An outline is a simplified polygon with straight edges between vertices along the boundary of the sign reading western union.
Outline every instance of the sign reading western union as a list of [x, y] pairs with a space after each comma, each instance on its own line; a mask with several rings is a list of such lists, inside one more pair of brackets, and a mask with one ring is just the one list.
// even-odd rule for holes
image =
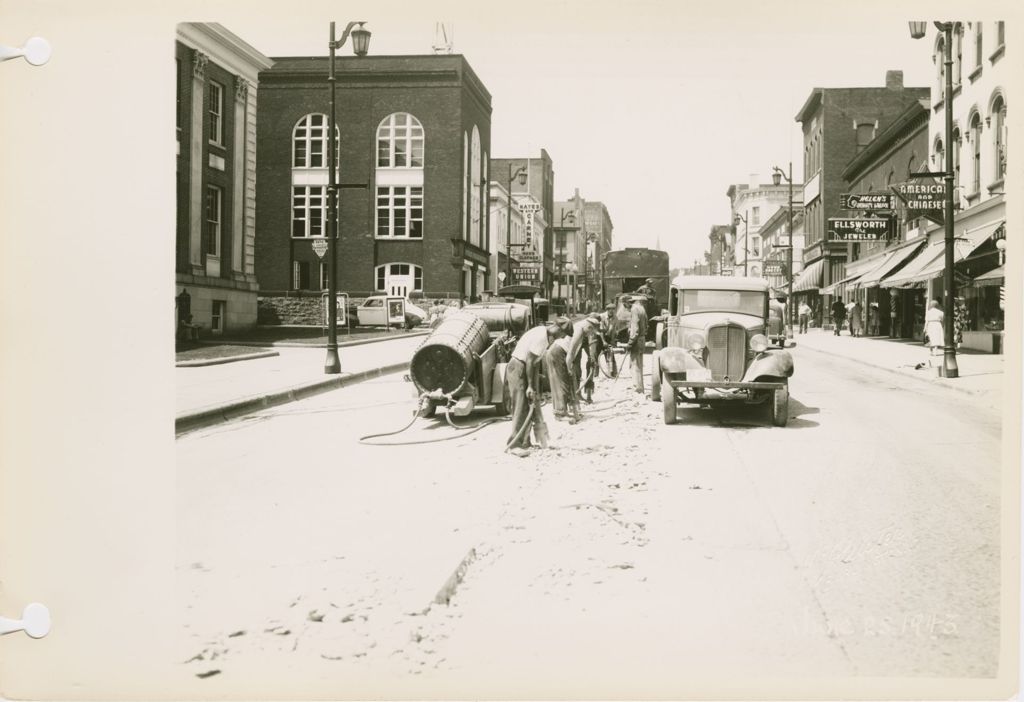
[[885, 241], [891, 238], [894, 233], [894, 220], [890, 218], [829, 218], [827, 222], [826, 240], [833, 243]]
[[925, 210], [934, 209], [941, 210], [945, 207], [946, 195], [945, 183], [920, 183], [908, 182], [898, 184], [893, 187], [905, 202], [907, 207], [914, 210]]

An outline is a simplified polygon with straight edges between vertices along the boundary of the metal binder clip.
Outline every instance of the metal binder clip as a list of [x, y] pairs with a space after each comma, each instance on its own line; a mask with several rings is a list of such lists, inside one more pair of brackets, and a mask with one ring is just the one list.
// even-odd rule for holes
[[49, 610], [46, 606], [38, 603], [32, 603], [24, 607], [21, 620], [14, 620], [0, 617], [0, 634], [6, 634], [24, 630], [29, 637], [36, 638], [42, 638], [49, 633], [51, 622]]
[[34, 66], [44, 65], [49, 59], [51, 55], [51, 47], [48, 41], [42, 38], [36, 37], [32, 37], [26, 41], [24, 47], [19, 48], [0, 45], [0, 62], [19, 57], [24, 57], [27, 62]]

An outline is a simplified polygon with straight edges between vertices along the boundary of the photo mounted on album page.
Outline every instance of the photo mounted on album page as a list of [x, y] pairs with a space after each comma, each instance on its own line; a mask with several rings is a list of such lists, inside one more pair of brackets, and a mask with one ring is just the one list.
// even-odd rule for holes
[[1022, 76], [1014, 51], [1020, 10], [1006, 1], [938, 10], [921, 2], [825, 7], [808, 2], [697, 7], [659, 0], [623, 5], [601, 0], [477, 7], [462, 1], [365, 5], [176, 2], [161, 8], [58, 0], [42, 6], [18, 1], [1, 8], [0, 322], [5, 330], [0, 371], [0, 696], [10, 699], [1005, 699], [1017, 693], [1020, 666], [1021, 262], [1021, 172], [1011, 148]]

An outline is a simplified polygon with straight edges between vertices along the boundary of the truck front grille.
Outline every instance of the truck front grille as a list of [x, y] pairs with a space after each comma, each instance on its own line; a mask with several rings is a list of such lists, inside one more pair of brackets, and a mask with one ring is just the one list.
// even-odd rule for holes
[[719, 325], [709, 329], [707, 341], [707, 346], [709, 354], [708, 365], [714, 380], [740, 381], [744, 375], [747, 347], [747, 341], [745, 329], [737, 325]]

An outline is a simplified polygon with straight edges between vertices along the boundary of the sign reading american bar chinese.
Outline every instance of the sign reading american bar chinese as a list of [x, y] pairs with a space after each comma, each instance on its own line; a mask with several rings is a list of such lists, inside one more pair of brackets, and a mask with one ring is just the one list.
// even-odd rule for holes
[[908, 208], [914, 210], [944, 209], [946, 198], [945, 183], [922, 183], [906, 182], [892, 186], [904, 201]]
[[840, 207], [844, 209], [855, 210], [866, 210], [870, 211], [885, 210], [891, 210], [895, 209], [895, 196], [890, 193], [875, 193], [847, 194], [845, 193], [840, 195]]
[[839, 242], [886, 241], [892, 237], [895, 229], [892, 218], [829, 218], [827, 222], [826, 241], [831, 242]]

